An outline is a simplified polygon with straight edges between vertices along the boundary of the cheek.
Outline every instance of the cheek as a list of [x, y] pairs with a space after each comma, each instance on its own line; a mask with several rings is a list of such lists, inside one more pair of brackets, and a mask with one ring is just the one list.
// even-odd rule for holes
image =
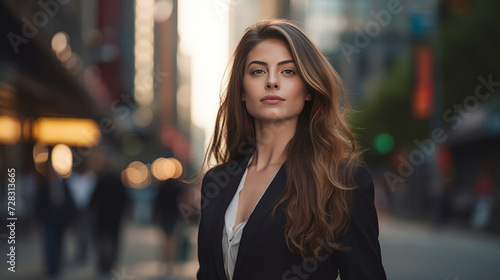
[[251, 115], [254, 110], [253, 107], [255, 107], [253, 98], [255, 90], [255, 85], [248, 78], [247, 80], [244, 76], [243, 83], [244, 97], [245, 103], [244, 101], [244, 106]]
[[257, 86], [256, 82], [249, 79], [244, 79], [243, 82], [243, 88], [246, 98], [251, 98], [254, 94], [258, 85]]
[[290, 84], [290, 90], [293, 94], [291, 95], [297, 100], [305, 100], [307, 94], [306, 93], [306, 88], [303, 82], [299, 81]]
[[303, 108], [304, 108], [305, 102], [302, 98], [297, 98], [293, 104], [293, 106], [294, 107], [290, 108], [293, 113], [298, 113], [302, 112]]
[[291, 89], [293, 92], [292, 96], [294, 100], [293, 105], [290, 109], [294, 111], [301, 112], [303, 109], [305, 104], [306, 94], [306, 89], [303, 83], [299, 82], [292, 84], [291, 85]]

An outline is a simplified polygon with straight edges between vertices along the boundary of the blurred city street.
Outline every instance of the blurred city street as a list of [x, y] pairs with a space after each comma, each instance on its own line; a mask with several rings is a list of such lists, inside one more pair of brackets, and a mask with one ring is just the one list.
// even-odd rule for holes
[[[72, 257], [74, 253], [72, 235], [68, 234], [66, 239], [67, 249], [63, 254], [63, 268], [59, 277], [42, 276], [44, 272], [42, 251], [42, 242], [39, 238], [40, 234], [35, 230], [28, 233], [18, 240], [16, 269], [15, 273], [7, 271], [6, 267], [1, 268], [0, 279], [52, 280], [61, 279], [131, 280], [148, 279], [176, 279], [189, 280], [195, 278], [198, 265], [194, 245], [189, 251], [189, 260], [185, 262], [176, 262], [171, 276], [166, 276], [167, 263], [161, 261], [160, 249], [161, 245], [161, 232], [158, 228], [150, 226], [141, 226], [131, 223], [125, 226], [123, 230], [124, 235], [121, 240], [122, 247], [120, 251], [117, 265], [110, 275], [96, 276], [94, 251], [91, 247], [88, 261], [83, 264], [72, 264]], [[192, 244], [196, 244], [196, 227], [191, 227], [186, 230], [187, 236]], [[6, 252], [6, 243], [2, 243], [0, 247], [2, 252]], [[5, 256], [1, 256], [3, 261]]]
[[489, 236], [482, 233], [451, 227], [434, 228], [421, 222], [385, 217], [380, 217], [380, 238], [383, 259], [388, 279], [401, 280], [463, 280], [467, 279], [482, 280], [496, 280], [500, 274], [500, 238], [496, 236]]
[[[498, 261], [500, 257], [500, 237], [453, 227], [446, 227], [434, 228], [424, 223], [381, 215], [380, 220], [380, 239], [384, 264], [389, 280], [419, 280], [424, 279], [435, 280], [462, 280], [466, 279], [483, 280], [496, 280], [500, 272]], [[94, 261], [92, 257], [86, 265], [73, 265], [65, 256], [66, 264], [60, 277], [53, 277], [39, 276], [44, 271], [40, 256], [33, 252], [40, 252], [41, 241], [37, 239], [38, 235], [33, 231], [19, 240], [18, 260], [16, 273], [7, 273], [3, 267], [0, 275], [2, 279], [48, 279], [77, 279], [88, 280], [92, 279], [101, 280], [177, 279], [182, 280], [195, 279], [198, 266], [196, 255], [196, 227], [191, 227], [187, 229], [192, 246], [189, 255], [189, 260], [176, 265], [172, 276], [165, 276], [166, 263], [159, 261], [160, 232], [157, 228], [129, 223], [124, 230], [125, 235], [121, 241], [123, 245], [117, 266], [109, 276], [95, 276]], [[69, 247], [65, 255], [70, 256], [73, 248]]]
[[[439, 0], [419, 1], [369, 0], [0, 0], [0, 279], [62, 279], [134, 280], [151, 279], [195, 279], [197, 270], [197, 232], [201, 206], [201, 179], [212, 163], [207, 155], [213, 136], [224, 95], [240, 95], [242, 90], [227, 89], [233, 52], [246, 28], [265, 17], [291, 20], [314, 42], [345, 85], [347, 95], [332, 103], [352, 110], [343, 112], [375, 183], [375, 202], [379, 216], [382, 259], [389, 280], [500, 280], [500, 88], [500, 23], [498, 16], [500, 1], [476, 0]], [[8, 271], [8, 258], [15, 259], [15, 273]], [[15, 256], [10, 256], [10, 238], [15, 239]], [[215, 132], [230, 135], [234, 132], [219, 128]], [[248, 113], [237, 96], [241, 112]]]

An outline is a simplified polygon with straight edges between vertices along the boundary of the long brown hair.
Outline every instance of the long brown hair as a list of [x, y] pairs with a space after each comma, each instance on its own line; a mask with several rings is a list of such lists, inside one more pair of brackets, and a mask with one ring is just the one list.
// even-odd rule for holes
[[350, 208], [352, 202], [353, 174], [360, 159], [353, 134], [345, 120], [349, 108], [344, 87], [339, 76], [315, 44], [297, 27], [287, 20], [274, 20], [262, 20], [247, 28], [233, 55], [231, 69], [227, 86], [222, 93], [213, 136], [203, 160], [204, 165], [212, 158], [217, 165], [244, 157], [243, 151], [255, 144], [255, 132], [254, 119], [247, 111], [241, 96], [244, 91], [243, 82], [244, 68], [248, 53], [259, 43], [267, 39], [280, 39], [286, 44], [298, 68], [299, 74], [306, 84], [307, 90], [312, 96], [312, 100], [306, 102], [303, 110], [299, 115], [295, 134], [286, 147], [287, 158], [285, 164], [287, 180], [284, 192], [272, 211], [274, 215], [280, 205], [284, 205], [287, 220], [285, 228], [285, 237], [287, 245], [292, 252], [298, 252], [304, 257], [316, 255], [324, 245], [339, 251], [345, 249], [337, 242], [339, 236], [348, 225]]

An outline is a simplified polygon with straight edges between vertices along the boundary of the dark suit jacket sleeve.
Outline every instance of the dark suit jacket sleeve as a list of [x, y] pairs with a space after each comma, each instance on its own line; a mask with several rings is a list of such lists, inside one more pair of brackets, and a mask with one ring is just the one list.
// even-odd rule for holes
[[200, 202], [201, 208], [201, 216], [199, 229], [198, 236], [198, 259], [200, 267], [197, 273], [197, 279], [199, 280], [208, 279], [207, 265], [209, 265], [204, 262], [209, 260], [210, 258], [209, 256], [210, 254], [208, 249], [206, 240], [201, 240], [208, 237], [201, 234], [201, 229], [206, 227], [202, 224], [206, 222], [205, 221], [204, 216], [203, 205], [205, 205], [203, 201], [204, 197], [204, 187], [208, 181], [210, 172], [213, 168], [206, 172], [203, 178], [201, 188], [201, 204]]
[[336, 257], [339, 264], [340, 275], [342, 280], [362, 280], [366, 279], [381, 280], [386, 279], [385, 271], [382, 265], [381, 256], [381, 252], [378, 237], [379, 232], [377, 215], [374, 203], [374, 186], [371, 175], [365, 166], [361, 165], [357, 168], [355, 175], [355, 181], [358, 188], [354, 191], [352, 208], [349, 227], [345, 234], [339, 240], [341, 244], [351, 248], [349, 251], [336, 253]]

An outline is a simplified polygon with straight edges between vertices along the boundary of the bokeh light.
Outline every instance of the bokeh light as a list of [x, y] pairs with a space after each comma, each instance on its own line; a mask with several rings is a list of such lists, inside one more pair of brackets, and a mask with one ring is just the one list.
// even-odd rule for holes
[[19, 140], [21, 136], [21, 125], [20, 121], [16, 118], [11, 116], [0, 116], [0, 143], [5, 144], [13, 144], [19, 141]]
[[390, 152], [394, 147], [394, 141], [393, 136], [387, 133], [382, 133], [378, 135], [377, 135], [374, 140], [374, 145], [375, 151], [382, 154], [386, 154]]
[[133, 188], [143, 188], [149, 185], [151, 181], [151, 177], [149, 175], [149, 171], [147, 166], [143, 163], [139, 161], [135, 161], [130, 163], [126, 169], [122, 173], [122, 182], [127, 186]]
[[154, 11], [154, 18], [156, 22], [161, 22], [165, 21], [170, 18], [171, 15], [173, 10], [173, 1], [171, 0], [158, 0], [155, 2]]
[[175, 179], [179, 178], [182, 174], [183, 173], [183, 169], [182, 165], [179, 160], [178, 160], [175, 158], [169, 158], [171, 162], [173, 162], [175, 166], [175, 172], [173, 176], [174, 180]]
[[124, 137], [123, 138], [121, 142], [123, 151], [127, 154], [131, 156], [135, 156], [138, 155], [144, 150], [145, 146], [144, 142], [137, 134], [133, 133], [132, 133], [130, 134], [129, 134]]
[[69, 39], [68, 40], [68, 35], [64, 32], [57, 32], [52, 38], [52, 48], [56, 54], [59, 54], [63, 52], [67, 48]]
[[139, 127], [144, 128], [148, 127], [151, 123], [153, 119], [153, 113], [151, 109], [147, 106], [138, 106], [135, 110], [132, 117], [135, 124]]
[[33, 159], [35, 168], [40, 174], [45, 175], [47, 172], [47, 165], [49, 157], [49, 154], [48, 147], [39, 143], [35, 143], [33, 147]]
[[174, 162], [170, 159], [164, 158], [157, 158], [152, 164], [152, 168], [151, 168], [153, 176], [159, 180], [161, 181], [169, 179], [173, 177], [176, 173], [176, 166]]
[[60, 177], [64, 178], [68, 178], [71, 174], [73, 159], [72, 151], [67, 145], [63, 144], [57, 144], [53, 149], [51, 155], [51, 162], [54, 170]]
[[97, 144], [101, 137], [99, 125], [93, 120], [89, 119], [67, 118], [39, 118], [32, 124], [32, 130], [33, 138], [39, 142], [47, 145], [64, 144], [71, 146], [93, 146]]

